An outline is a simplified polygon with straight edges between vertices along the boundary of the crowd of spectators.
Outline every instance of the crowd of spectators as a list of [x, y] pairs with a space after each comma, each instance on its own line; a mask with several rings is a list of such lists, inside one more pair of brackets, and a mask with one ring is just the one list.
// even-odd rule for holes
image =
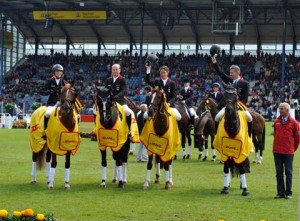
[[[139, 57], [137, 53], [134, 56], [130, 57], [127, 51], [123, 51], [114, 56], [105, 55], [100, 57], [91, 55], [73, 56], [72, 54], [68, 57], [61, 53], [56, 53], [51, 56], [42, 55], [38, 56], [29, 55], [24, 63], [14, 68], [14, 70], [4, 76], [4, 83], [1, 89], [2, 96], [6, 102], [18, 103], [22, 107], [24, 102], [24, 98], [31, 97], [32, 101], [43, 102], [45, 80], [51, 76], [51, 65], [58, 63], [64, 66], [64, 78], [67, 80], [75, 80], [75, 84], [79, 93], [79, 97], [85, 105], [85, 111], [89, 110], [93, 104], [93, 95], [95, 86], [101, 86], [106, 78], [110, 75], [110, 66], [114, 63], [119, 63], [122, 68], [122, 75], [128, 80], [129, 86], [128, 94], [137, 102], [142, 102], [144, 98], [144, 91], [145, 83], [139, 84], [140, 79], [139, 74]], [[286, 56], [285, 71], [285, 83], [283, 88], [281, 84], [281, 54], [275, 54], [261, 53], [259, 59], [249, 53], [236, 56], [232, 56], [226, 55], [224, 51], [219, 58], [219, 62], [224, 69], [228, 74], [230, 65], [235, 64], [240, 66], [242, 77], [249, 81], [250, 85], [250, 95], [248, 103], [249, 107], [261, 113], [270, 120], [274, 119], [279, 102], [287, 102], [291, 104], [293, 108], [299, 108], [298, 101], [300, 94], [299, 86], [300, 74], [300, 58], [290, 55]], [[183, 79], [187, 78], [191, 80], [191, 85], [194, 90], [195, 105], [211, 91], [212, 83], [217, 82], [222, 83], [212, 68], [209, 55], [205, 54], [191, 55], [185, 55], [182, 53], [177, 55], [173, 54], [166, 56], [158, 54], [160, 64], [152, 68], [153, 77], [159, 77], [159, 65], [166, 65], [170, 67], [170, 72], [169, 76], [175, 81], [178, 92], [183, 85]], [[144, 77], [145, 70], [144, 64], [142, 72]], [[30, 109], [30, 104], [28, 104], [28, 112]], [[146, 54], [143, 59], [148, 55]]]

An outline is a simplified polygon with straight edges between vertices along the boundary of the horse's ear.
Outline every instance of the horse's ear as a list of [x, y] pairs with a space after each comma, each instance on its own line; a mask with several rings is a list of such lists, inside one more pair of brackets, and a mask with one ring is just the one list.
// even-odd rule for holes
[[72, 88], [73, 86], [74, 88], [75, 82], [75, 80], [74, 79], [69, 82]]

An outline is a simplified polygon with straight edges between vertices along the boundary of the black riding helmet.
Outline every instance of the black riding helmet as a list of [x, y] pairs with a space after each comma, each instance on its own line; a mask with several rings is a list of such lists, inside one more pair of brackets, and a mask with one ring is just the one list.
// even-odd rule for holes
[[151, 54], [146, 58], [145, 65], [147, 67], [158, 63], [159, 59], [158, 58], [155, 54]]
[[216, 54], [219, 54], [221, 50], [221, 48], [217, 45], [212, 45], [210, 49], [210, 55], [213, 56]]

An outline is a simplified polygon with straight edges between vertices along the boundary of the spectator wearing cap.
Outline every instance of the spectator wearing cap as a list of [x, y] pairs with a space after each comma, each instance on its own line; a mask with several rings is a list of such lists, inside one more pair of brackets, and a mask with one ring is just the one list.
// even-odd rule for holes
[[213, 90], [209, 95], [209, 97], [212, 98], [217, 102], [218, 106], [222, 103], [223, 95], [220, 90], [220, 84], [216, 82], [214, 84], [213, 82], [212, 88], [213, 86]]
[[192, 129], [194, 125], [194, 122], [195, 118], [199, 118], [198, 117], [195, 110], [194, 109], [194, 103], [193, 96], [194, 92], [192, 88], [190, 86], [190, 82], [188, 78], [184, 79], [184, 87], [180, 92], [179, 98], [183, 104], [185, 104], [188, 108], [190, 116], [189, 128]]

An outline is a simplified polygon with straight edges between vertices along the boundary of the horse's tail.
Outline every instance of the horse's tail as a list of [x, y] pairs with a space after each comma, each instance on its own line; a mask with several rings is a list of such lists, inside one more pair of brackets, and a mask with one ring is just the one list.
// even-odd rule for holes
[[47, 149], [47, 144], [45, 144], [43, 148], [37, 153], [37, 160], [36, 162], [38, 171], [39, 170], [41, 170], [45, 168], [45, 157], [48, 147]]
[[265, 148], [265, 135], [266, 129], [265, 124], [264, 124], [262, 136], [262, 150], [266, 149]]

